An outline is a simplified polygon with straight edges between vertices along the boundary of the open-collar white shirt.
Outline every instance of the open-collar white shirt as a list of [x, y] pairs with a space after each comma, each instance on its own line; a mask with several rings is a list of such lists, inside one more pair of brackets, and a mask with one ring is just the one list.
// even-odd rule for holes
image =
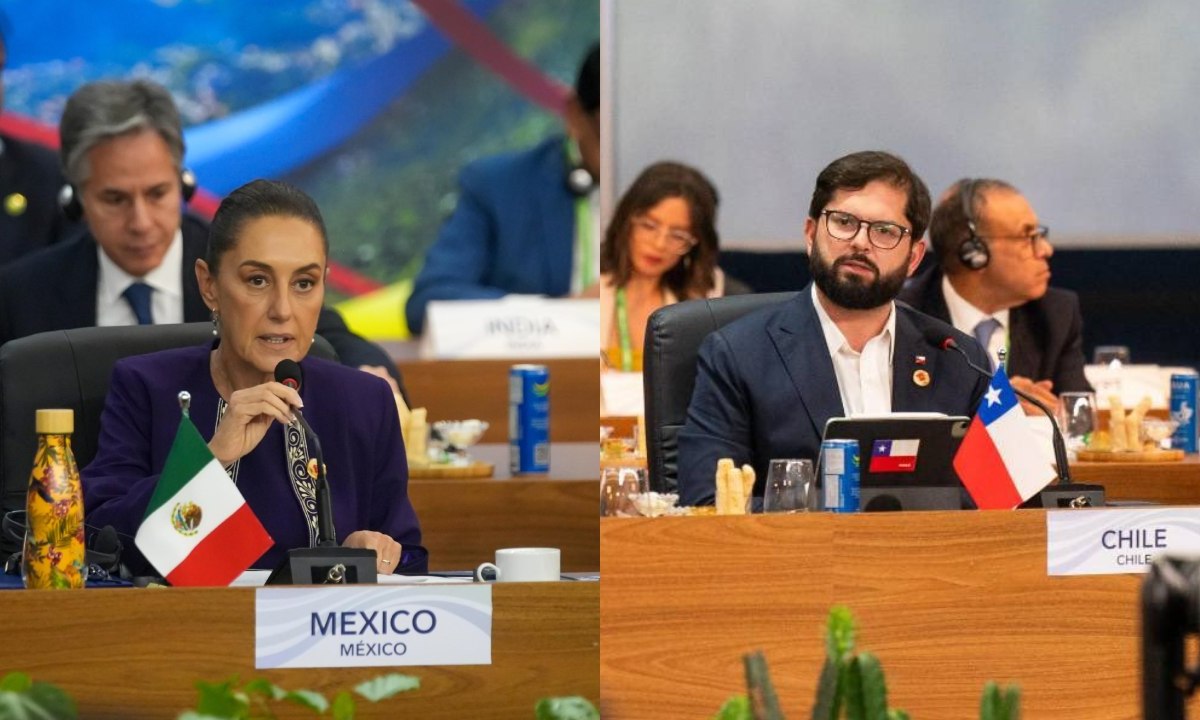
[[99, 260], [99, 275], [97, 285], [97, 326], [125, 326], [138, 324], [136, 316], [128, 302], [122, 295], [131, 284], [140, 281], [149, 285], [154, 291], [151, 296], [151, 308], [155, 324], [167, 324], [180, 323], [184, 321], [182, 275], [183, 250], [181, 230], [177, 230], [174, 238], [159, 266], [140, 278], [130, 275], [114, 263], [97, 243], [96, 250]]
[[1009, 333], [1010, 312], [1007, 308], [989, 315], [974, 306], [957, 292], [947, 277], [942, 276], [942, 289], [953, 327], [973, 337], [975, 328], [980, 322], [990, 317], [999, 322], [1000, 326], [991, 336], [986, 352], [994, 365], [996, 365], [1000, 349], [1006, 346]]
[[812, 299], [833, 364], [845, 416], [879, 415], [891, 413], [892, 379], [892, 364], [894, 347], [896, 314], [894, 301], [890, 306], [888, 319], [882, 331], [867, 341], [861, 353], [853, 350], [838, 327], [829, 316], [818, 299], [815, 284], [812, 289]]

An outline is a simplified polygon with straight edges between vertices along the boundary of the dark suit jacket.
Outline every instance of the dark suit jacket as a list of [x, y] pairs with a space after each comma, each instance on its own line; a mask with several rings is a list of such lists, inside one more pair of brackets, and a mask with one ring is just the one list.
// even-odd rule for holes
[[[1084, 374], [1085, 359], [1082, 347], [1082, 317], [1077, 294], [1068, 290], [1050, 287], [1043, 297], [1011, 309], [1009, 323], [1009, 357], [1007, 363], [1007, 375], [1027, 377], [1035, 381], [1048, 379], [1052, 381], [1055, 394], [1067, 391], [1092, 391], [1091, 387]], [[920, 311], [949, 323], [950, 316], [942, 288], [942, 272], [935, 268], [914, 276], [902, 291], [898, 298]]]
[[[56, 153], [48, 148], [18, 140], [7, 135], [1, 135], [4, 147], [0, 157], [0, 265], [6, 264], [32, 251], [45, 247], [82, 231], [78, 224], [68, 221], [60, 209], [57, 198], [65, 183]], [[16, 204], [10, 205], [9, 197], [19, 193], [25, 200], [23, 209]]]
[[[96, 300], [99, 266], [95, 242], [89, 231], [76, 238], [29, 255], [0, 270], [0, 345], [9, 340], [47, 331], [95, 326], [96, 320]], [[352, 333], [336, 310], [323, 308], [318, 319], [317, 332], [329, 341], [343, 364], [354, 367], [361, 365], [380, 365], [387, 368], [399, 385], [402, 395], [406, 395], [403, 383], [393, 362], [381, 348]], [[183, 259], [181, 269], [185, 322], [202, 322], [210, 319], [210, 312], [200, 294], [194, 271], [195, 260], [205, 256], [209, 226], [202, 220], [185, 214], [182, 221]]]
[[575, 199], [566, 186], [567, 163], [563, 136], [555, 136], [526, 151], [482, 159], [466, 166], [459, 175], [459, 202], [429, 250], [405, 308], [407, 323], [414, 335], [423, 331], [426, 304], [432, 300], [465, 299], [495, 299], [511, 293], [563, 296], [570, 292], [575, 230]]
[[[754, 492], [761, 495], [770, 458], [816, 458], [827, 419], [844, 415], [834, 368], [811, 295], [811, 285], [792, 299], [754, 312], [710, 334], [699, 350], [696, 382], [685, 425], [678, 435], [680, 504], [712, 504], [716, 463], [719, 458], [732, 458], [736, 465], [752, 464], [759, 479]], [[987, 387], [987, 379], [969, 367], [957, 353], [942, 350], [926, 338], [953, 336], [977, 365], [985, 362], [983, 351], [974, 340], [943, 323], [898, 303], [893, 355], [892, 406], [894, 412], [941, 412], [951, 415], [971, 416]], [[914, 373], [921, 368], [928, 372], [931, 382], [923, 388], [914, 381]]]

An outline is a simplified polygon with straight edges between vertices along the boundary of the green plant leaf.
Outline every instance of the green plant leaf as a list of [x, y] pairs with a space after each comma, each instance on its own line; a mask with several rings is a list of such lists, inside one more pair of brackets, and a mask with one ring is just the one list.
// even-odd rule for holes
[[1021, 693], [1019, 687], [1015, 685], [1011, 685], [1004, 688], [1000, 708], [1003, 720], [1019, 720], [1020, 716], [1020, 699]]
[[288, 702], [310, 708], [321, 714], [325, 713], [329, 708], [329, 703], [323, 694], [315, 691], [304, 689], [289, 691], [280, 699]]
[[[49, 683], [29, 681], [27, 676], [10, 679], [11, 675], [5, 678], [5, 687], [9, 686], [23, 688], [15, 691], [9, 690], [0, 691], [0, 720], [75, 720], [78, 716], [76, 705], [69, 695], [59, 688]], [[22, 675], [17, 672], [12, 675]]]
[[[748, 697], [744, 695], [737, 695], [728, 699], [722, 706], [712, 720], [754, 720], [751, 710]], [[543, 720], [539, 715], [538, 720]]]
[[867, 720], [863, 697], [863, 689], [861, 668], [857, 657], [852, 657], [844, 666], [844, 673], [843, 696], [845, 700], [846, 716], [849, 720]]
[[539, 699], [535, 707], [535, 714], [536, 720], [599, 720], [599, 714], [595, 707], [585, 698], [578, 696], [569, 696], [567, 697], [551, 697]]
[[843, 661], [854, 651], [855, 643], [855, 622], [849, 609], [844, 606], [834, 606], [830, 612], [827, 625], [826, 640], [827, 656], [839, 662]]
[[354, 720], [356, 712], [356, 706], [352, 695], [346, 691], [341, 691], [336, 695], [332, 705], [332, 712], [334, 720]]
[[380, 676], [357, 685], [354, 689], [356, 693], [371, 702], [376, 702], [393, 696], [399, 693], [414, 690], [420, 688], [420, 681], [418, 677], [404, 674], [394, 673]]
[[911, 720], [909, 714], [903, 710], [893, 709], [888, 709], [887, 714], [888, 720]]
[[258, 695], [275, 700], [281, 700], [288, 692], [280, 687], [263, 678], [258, 678], [245, 683], [241, 688], [243, 693], [247, 695]]
[[28, 691], [32, 684], [30, 676], [22, 672], [10, 672], [0, 680], [0, 691], [9, 692], [22, 693]]
[[765, 656], [761, 651], [745, 655], [743, 659], [746, 677], [748, 696], [750, 700], [751, 711], [754, 716], [763, 720], [777, 720], [783, 717], [771, 680]]
[[861, 678], [862, 706], [865, 720], [887, 720], [887, 693], [886, 682], [883, 669], [879, 661], [873, 654], [863, 651], [858, 654], [856, 660]]
[[237, 677], [218, 683], [210, 683], [198, 681], [195, 686], [199, 694], [196, 712], [202, 715], [226, 718], [244, 718], [248, 716], [249, 704], [244, 694], [238, 692], [235, 686]]
[[839, 694], [838, 690], [839, 674], [837, 666], [832, 659], [828, 658], [824, 662], [819, 678], [816, 698], [811, 715], [812, 720], [836, 720], [840, 710]]

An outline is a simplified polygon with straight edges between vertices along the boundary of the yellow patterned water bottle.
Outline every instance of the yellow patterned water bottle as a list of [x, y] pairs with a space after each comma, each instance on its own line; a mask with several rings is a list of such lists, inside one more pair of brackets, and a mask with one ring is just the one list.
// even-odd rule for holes
[[22, 575], [26, 589], [63, 589], [84, 587], [86, 579], [86, 570], [83, 502], [80, 477], [71, 447], [70, 437], [73, 432], [73, 411], [69, 409], [39, 409], [36, 414], [36, 429], [39, 439], [27, 495], [27, 529], [22, 558]]

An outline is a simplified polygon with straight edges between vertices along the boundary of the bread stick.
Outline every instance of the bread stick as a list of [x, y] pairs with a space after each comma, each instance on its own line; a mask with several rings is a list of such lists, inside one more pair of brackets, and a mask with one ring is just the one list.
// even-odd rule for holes
[[728, 502], [728, 476], [729, 472], [733, 467], [733, 460], [726, 458], [718, 459], [715, 477], [715, 504], [719, 515], [727, 514]]
[[1113, 451], [1124, 451], [1130, 447], [1126, 440], [1125, 414], [1121, 397], [1112, 394], [1109, 398], [1110, 415], [1109, 420], [1109, 426]]

